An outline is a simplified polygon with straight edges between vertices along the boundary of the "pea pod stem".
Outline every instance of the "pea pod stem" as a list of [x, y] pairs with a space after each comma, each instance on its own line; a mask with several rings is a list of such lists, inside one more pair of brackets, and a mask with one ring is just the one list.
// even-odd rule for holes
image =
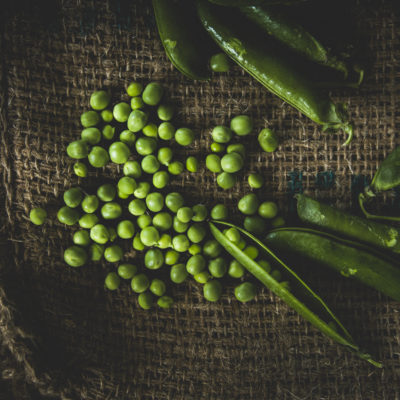
[[[337, 318], [319, 296], [317, 296], [299, 276], [282, 261], [263, 243], [251, 234], [241, 228], [230, 223], [219, 221], [209, 222], [211, 232], [215, 238], [225, 249], [229, 253], [263, 284], [295, 310], [323, 333], [338, 343], [343, 345], [355, 352], [359, 357], [369, 362], [377, 367], [382, 367], [382, 364], [372, 359], [370, 355], [360, 350], [350, 335]], [[233, 243], [229, 241], [221, 231], [217, 228], [215, 224], [219, 224], [225, 226], [234, 227], [260, 247], [303, 289], [306, 297], [311, 298], [318, 303], [321, 313], [327, 314], [335, 325], [339, 328], [341, 333], [337, 332], [330, 324], [320, 318], [316, 313], [311, 310], [300, 300], [287, 290], [286, 286], [279, 283], [255, 261], [242, 251]]]
[[366, 197], [364, 193], [360, 193], [358, 197], [359, 206], [366, 218], [370, 219], [379, 220], [384, 220], [389, 221], [400, 222], [400, 217], [387, 216], [379, 215], [375, 215], [368, 212], [365, 207], [365, 203], [370, 199], [370, 197]]

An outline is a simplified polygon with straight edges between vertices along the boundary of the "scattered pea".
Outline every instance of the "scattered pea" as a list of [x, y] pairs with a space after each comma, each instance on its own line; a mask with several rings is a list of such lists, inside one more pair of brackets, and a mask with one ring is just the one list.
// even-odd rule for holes
[[87, 142], [83, 140], [77, 140], [72, 142], [68, 145], [66, 150], [69, 157], [75, 159], [82, 159], [87, 157], [89, 152], [89, 150]]
[[128, 161], [124, 164], [123, 169], [123, 173], [125, 176], [129, 176], [135, 179], [137, 179], [141, 177], [142, 173], [141, 167], [138, 161]]
[[245, 136], [252, 132], [253, 127], [253, 123], [250, 117], [249, 117], [245, 115], [241, 115], [234, 117], [231, 121], [230, 127], [238, 136]]
[[215, 142], [212, 142], [210, 146], [211, 151], [215, 153], [220, 153], [225, 151], [225, 146], [223, 144]]
[[101, 111], [101, 117], [104, 122], [108, 123], [112, 121], [113, 119], [113, 114], [111, 110], [106, 109], [106, 110]]
[[136, 276], [137, 270], [137, 266], [132, 264], [127, 263], [123, 263], [118, 266], [117, 274], [123, 279], [132, 279], [135, 274]]
[[79, 162], [79, 161], [74, 163], [73, 168], [75, 175], [79, 176], [77, 177], [83, 177], [81, 178], [87, 177], [88, 173], [88, 168], [83, 162]]
[[134, 196], [139, 199], [143, 199], [147, 197], [148, 193], [149, 193], [151, 188], [149, 183], [147, 182], [139, 182], [137, 187], [135, 191], [134, 192]]
[[113, 200], [115, 198], [117, 191], [116, 187], [113, 185], [108, 183], [100, 186], [97, 190], [97, 196], [101, 201], [105, 202], [109, 202]]
[[96, 195], [86, 195], [82, 201], [81, 206], [83, 211], [88, 214], [93, 213], [96, 211], [99, 205], [99, 200]]
[[205, 283], [203, 287], [203, 294], [206, 300], [213, 302], [218, 301], [220, 298], [222, 294], [222, 286], [220, 282], [214, 279]]
[[170, 104], [160, 104], [157, 109], [157, 114], [159, 119], [163, 121], [170, 121], [172, 118], [174, 114], [174, 107]]
[[171, 267], [170, 272], [170, 278], [172, 282], [179, 284], [185, 281], [188, 275], [188, 273], [185, 264], [179, 263], [181, 264], [176, 264]]
[[184, 166], [182, 162], [178, 161], [172, 161], [168, 166], [168, 172], [173, 175], [178, 175], [182, 173], [184, 169]]
[[129, 146], [131, 146], [135, 143], [136, 139], [136, 137], [135, 133], [128, 130], [125, 130], [121, 132], [119, 138], [120, 142], [122, 142]]
[[133, 222], [129, 220], [123, 220], [118, 223], [117, 228], [117, 233], [120, 238], [125, 239], [129, 239], [133, 237], [135, 233], [135, 228]]
[[257, 212], [259, 205], [259, 201], [257, 197], [254, 193], [251, 193], [244, 196], [239, 200], [238, 204], [238, 208], [243, 214], [248, 215], [253, 215]]
[[173, 303], [174, 305], [174, 300], [169, 296], [163, 295], [165, 296], [160, 297], [157, 301], [157, 305], [161, 308], [167, 309], [168, 308], [172, 307]]
[[230, 63], [228, 58], [225, 53], [218, 53], [211, 56], [210, 61], [210, 68], [215, 72], [228, 72], [230, 67]]
[[148, 123], [142, 130], [143, 134], [148, 137], [152, 137], [157, 138], [158, 130], [158, 126], [153, 123]]
[[205, 269], [206, 265], [206, 261], [204, 257], [200, 254], [196, 254], [198, 255], [194, 255], [189, 258], [186, 264], [186, 269], [189, 274], [194, 275], [195, 275], [201, 272]]
[[276, 217], [278, 212], [278, 207], [275, 202], [270, 201], [266, 201], [261, 204], [258, 209], [258, 214], [262, 217], [266, 219], [272, 219]]
[[164, 188], [168, 185], [169, 181], [169, 176], [167, 172], [165, 171], [157, 171], [153, 176], [153, 186], [158, 189], [162, 189]]
[[81, 139], [86, 142], [92, 145], [98, 144], [100, 142], [101, 138], [101, 133], [99, 129], [95, 127], [91, 127], [89, 128], [85, 128], [81, 133]]
[[110, 290], [115, 290], [119, 288], [120, 284], [120, 278], [115, 272], [112, 272], [108, 273], [105, 279], [105, 287]]
[[186, 169], [190, 172], [194, 173], [198, 171], [199, 163], [196, 157], [192, 156], [189, 156], [186, 160]]
[[31, 210], [29, 216], [32, 223], [36, 225], [42, 225], [45, 221], [47, 217], [47, 212], [42, 208], [38, 207]]
[[168, 265], [173, 265], [177, 263], [178, 263], [180, 257], [180, 253], [175, 250], [171, 250], [168, 250], [165, 255], [165, 263]]
[[78, 222], [80, 227], [86, 229], [90, 229], [99, 222], [99, 218], [94, 214], [83, 214], [85, 215], [81, 216]]
[[237, 180], [236, 174], [232, 174], [227, 172], [221, 172], [221, 173], [217, 175], [217, 183], [222, 189], [227, 190], [231, 188], [236, 184]]
[[143, 292], [145, 293], [140, 293], [138, 297], [138, 303], [141, 308], [145, 310], [146, 310], [150, 309], [153, 305], [154, 301], [153, 295], [149, 292]]
[[134, 292], [138, 293], [142, 293], [146, 291], [149, 287], [150, 286], [150, 282], [148, 278], [145, 274], [141, 273], [134, 276], [131, 281], [131, 287]]
[[109, 262], [117, 262], [121, 260], [123, 256], [123, 251], [120, 246], [116, 245], [112, 245], [104, 249], [104, 258]]
[[89, 245], [90, 243], [90, 236], [88, 231], [84, 230], [79, 230], [75, 232], [73, 236], [73, 240], [74, 244], [85, 247]]
[[237, 300], [244, 303], [253, 300], [256, 295], [256, 289], [254, 285], [250, 282], [243, 282], [243, 283], [236, 287], [234, 291], [235, 296]]
[[138, 97], [133, 97], [132, 96], [130, 104], [132, 110], [137, 110], [143, 108], [145, 104], [144, 103], [142, 97], [136, 96]]
[[254, 173], [252, 174], [250, 174], [248, 178], [248, 183], [251, 188], [258, 189], [262, 187], [264, 182], [262, 175]]
[[91, 150], [88, 156], [88, 160], [91, 165], [96, 168], [101, 168], [105, 166], [109, 161], [109, 155], [107, 151], [103, 148], [99, 146], [94, 146]]
[[212, 219], [217, 220], [226, 220], [228, 217], [228, 209], [226, 205], [222, 204], [216, 204], [212, 209], [210, 214]]
[[127, 94], [132, 97], [139, 96], [140, 96], [143, 90], [143, 86], [141, 83], [137, 82], [133, 82], [129, 84], [126, 90]]
[[262, 130], [261, 131], [258, 136], [258, 141], [262, 149], [267, 152], [274, 152], [277, 148], [279, 144], [278, 139], [278, 138], [275, 132], [270, 129], [266, 128]]
[[105, 204], [104, 204], [101, 209], [101, 214], [103, 218], [107, 220], [119, 218], [122, 214], [122, 210], [121, 205], [115, 202], [109, 202]]
[[206, 166], [211, 172], [218, 173], [222, 171], [221, 162], [221, 158], [216, 154], [208, 154], [206, 158]]
[[145, 104], [147, 104], [153, 106], [157, 105], [161, 100], [164, 91], [162, 86], [158, 83], [154, 82], [150, 82], [152, 83], [147, 84], [142, 94], [142, 98]]
[[86, 263], [88, 256], [87, 252], [81, 247], [75, 245], [68, 248], [64, 251], [64, 261], [69, 265], [73, 267], [78, 267], [82, 266]]
[[[145, 253], [144, 262], [145, 266], [149, 269], [154, 270], [161, 268], [164, 262], [164, 258], [163, 254], [161, 250], [157, 248], [152, 248], [154, 249], [150, 249]], [[145, 244], [143, 240], [141, 241]], [[148, 229], [150, 228], [146, 228], [144, 229]]]
[[264, 219], [256, 215], [252, 215], [250, 216], [246, 216], [244, 220], [244, 228], [251, 233], [255, 234], [256, 235], [261, 235], [265, 232], [266, 228], [266, 224]]
[[165, 140], [171, 140], [175, 135], [176, 130], [174, 126], [169, 122], [164, 122], [160, 124], [158, 128], [158, 135], [160, 139]]
[[134, 132], [138, 132], [143, 129], [146, 125], [148, 120], [148, 115], [143, 111], [139, 109], [136, 109], [131, 112], [127, 121], [127, 126], [130, 131]]
[[99, 114], [95, 111], [87, 111], [81, 114], [81, 123], [83, 127], [88, 128], [96, 125], [100, 122], [100, 118]]
[[228, 275], [232, 277], [237, 279], [243, 277], [243, 276], [245, 272], [245, 268], [236, 260], [232, 260], [229, 266], [228, 273]]
[[176, 142], [182, 146], [187, 146], [192, 144], [195, 138], [194, 132], [189, 128], [180, 128], [176, 130], [175, 134], [175, 138]]
[[109, 93], [103, 90], [101, 90], [93, 92], [90, 98], [90, 106], [95, 110], [102, 110], [106, 108], [109, 104], [111, 99], [111, 97]]
[[221, 278], [226, 274], [228, 267], [228, 265], [226, 259], [222, 257], [217, 257], [217, 258], [210, 260], [208, 266], [209, 271], [212, 276], [216, 278]]
[[59, 221], [60, 222], [67, 225], [73, 225], [77, 223], [80, 217], [79, 213], [76, 209], [68, 207], [69, 206], [65, 206], [61, 208], [60, 208], [57, 214], [57, 217]]
[[102, 128], [102, 137], [103, 135], [104, 139], [109, 140], [113, 139], [115, 134], [115, 127], [112, 126], [108, 124]]

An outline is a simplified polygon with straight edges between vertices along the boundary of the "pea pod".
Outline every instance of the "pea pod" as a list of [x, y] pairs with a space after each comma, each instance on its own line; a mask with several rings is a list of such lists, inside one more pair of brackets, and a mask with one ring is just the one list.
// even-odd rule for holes
[[[350, 335], [338, 319], [319, 296], [291, 269], [282, 261], [264, 244], [248, 232], [227, 222], [215, 221], [209, 223], [210, 229], [214, 237], [225, 249], [234, 258], [263, 284], [323, 333], [338, 343], [343, 345], [353, 351], [361, 358], [369, 362], [377, 367], [382, 367], [381, 363], [376, 361], [368, 354], [360, 350], [358, 346]], [[289, 291], [286, 286], [278, 282], [257, 263], [232, 242], [228, 240], [224, 234], [217, 228], [215, 224], [219, 224], [236, 228], [262, 250], [268, 254], [282, 274], [290, 283], [291, 290]]]
[[235, 13], [231, 8], [229, 18], [226, 18], [226, 10], [222, 7], [214, 6], [204, 0], [199, 0], [196, 5], [200, 19], [204, 27], [221, 49], [246, 71], [273, 93], [300, 111], [315, 122], [322, 125], [324, 130], [335, 130], [342, 129], [349, 135], [345, 145], [351, 141], [353, 129], [350, 123], [344, 106], [334, 104], [326, 93], [314, 87], [311, 81], [306, 78], [276, 45], [270, 43], [256, 27], [250, 26], [243, 26], [243, 15]]
[[270, 232], [266, 238], [266, 244], [279, 254], [296, 257], [308, 261], [321, 268], [326, 267], [334, 270], [346, 277], [352, 277], [367, 285], [380, 291], [395, 300], [400, 301], [400, 268], [389, 261], [385, 257], [369, 251], [353, 242], [343, 240], [332, 235], [328, 235], [323, 232], [302, 228], [280, 228]]
[[297, 211], [298, 215], [302, 221], [333, 233], [345, 236], [361, 242], [367, 243], [376, 247], [391, 251], [396, 253], [400, 253], [400, 234], [399, 230], [393, 227], [343, 212], [328, 205], [319, 202], [304, 195], [299, 194], [295, 196], [297, 199]]
[[202, 28], [197, 17], [194, 2], [186, 0], [152, 0], [158, 31], [166, 53], [173, 65], [182, 73], [191, 79], [206, 80], [211, 77], [211, 73], [208, 67], [208, 63], [211, 56], [215, 51], [215, 45], [209, 38]]

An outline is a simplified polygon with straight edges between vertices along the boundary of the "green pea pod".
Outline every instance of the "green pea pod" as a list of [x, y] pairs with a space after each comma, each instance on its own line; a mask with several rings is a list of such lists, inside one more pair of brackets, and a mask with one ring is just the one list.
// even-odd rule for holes
[[326, 233], [304, 228], [280, 228], [270, 232], [266, 238], [266, 244], [279, 254], [300, 258], [308, 261], [319, 267], [326, 267], [334, 270], [346, 277], [351, 277], [358, 280], [364, 284], [380, 291], [395, 300], [400, 301], [400, 268], [388, 260], [385, 256], [381, 256], [377, 253], [368, 251], [364, 246], [360, 246], [353, 242], [347, 241]]
[[299, 194], [295, 196], [297, 199], [297, 212], [300, 219], [304, 222], [318, 227], [329, 232], [351, 238], [351, 239], [369, 244], [382, 249], [389, 250], [395, 253], [400, 253], [400, 232], [396, 228], [347, 213], [325, 204], [319, 202], [304, 195]]
[[[354, 352], [361, 358], [369, 362], [377, 367], [382, 367], [381, 363], [374, 361], [370, 355], [360, 350], [350, 335], [338, 319], [319, 296], [291, 269], [282, 261], [264, 244], [255, 237], [246, 231], [230, 223], [219, 221], [214, 221], [209, 223], [210, 229], [214, 237], [225, 249], [234, 258], [262, 283], [291, 307], [323, 333], [338, 343], [345, 346]], [[235, 244], [228, 240], [224, 234], [217, 228], [215, 224], [219, 224], [236, 228], [269, 256], [274, 262], [284, 278], [289, 281], [290, 287], [290, 292], [285, 285], [278, 282], [255, 261], [242, 251]]]
[[190, 79], [201, 80], [206, 80], [211, 77], [211, 73], [208, 67], [211, 55], [215, 53], [215, 46], [203, 29], [197, 17], [194, 2], [186, 0], [152, 0], [158, 31], [166, 53], [173, 65], [182, 73]]
[[278, 49], [275, 44], [270, 44], [258, 27], [243, 25], [243, 14], [235, 13], [235, 9], [230, 9], [229, 18], [226, 17], [226, 10], [222, 7], [214, 6], [204, 0], [197, 0], [197, 8], [200, 19], [204, 27], [221, 49], [246, 71], [261, 83], [269, 90], [300, 111], [315, 122], [322, 125], [324, 130], [335, 130], [342, 129], [349, 135], [345, 145], [351, 141], [353, 130], [352, 126], [349, 122], [344, 105], [336, 105], [332, 102], [327, 93], [316, 88], [296, 67], [293, 62], [282, 54], [282, 49]]
[[366, 217], [372, 219], [377, 219], [395, 221], [400, 221], [400, 217], [384, 216], [370, 214], [363, 205], [377, 195], [378, 193], [392, 189], [400, 185], [400, 145], [383, 161], [375, 174], [371, 184], [365, 189], [364, 193], [360, 193], [359, 198], [359, 203], [362, 210]]

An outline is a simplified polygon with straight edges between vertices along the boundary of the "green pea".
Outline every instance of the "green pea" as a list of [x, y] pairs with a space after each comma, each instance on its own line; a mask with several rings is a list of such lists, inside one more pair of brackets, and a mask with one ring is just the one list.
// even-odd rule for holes
[[134, 190], [134, 195], [136, 198], [143, 199], [147, 197], [147, 196], [150, 191], [150, 184], [147, 182], [139, 182], [137, 187], [135, 191]]
[[213, 280], [206, 282], [203, 287], [203, 294], [205, 299], [209, 301], [214, 302], [219, 300], [222, 294], [222, 286], [220, 282], [214, 279]]
[[90, 229], [99, 222], [99, 218], [94, 214], [84, 214], [84, 215], [80, 217], [79, 222], [80, 227], [86, 229]]
[[151, 247], [157, 243], [160, 237], [158, 230], [154, 227], [153, 226], [149, 226], [145, 228], [140, 232], [140, 238], [142, 242], [145, 246]]
[[259, 260], [257, 261], [258, 265], [260, 265], [268, 274], [271, 270], [271, 267], [270, 263], [266, 260]]
[[131, 287], [134, 292], [138, 293], [142, 293], [146, 291], [149, 287], [150, 286], [150, 282], [148, 278], [145, 274], [141, 273], [134, 276], [131, 281]]
[[132, 215], [137, 216], [143, 215], [146, 211], [146, 206], [145, 202], [141, 199], [134, 199], [129, 203], [128, 208], [129, 211]]
[[223, 144], [215, 142], [212, 142], [210, 146], [211, 151], [215, 153], [220, 153], [225, 151], [225, 146]]
[[141, 177], [142, 173], [141, 167], [138, 161], [128, 161], [124, 164], [123, 169], [123, 174], [126, 176], [133, 177], [131, 178], [137, 179]]
[[136, 150], [139, 155], [145, 156], [151, 154], [155, 151], [157, 147], [157, 143], [155, 139], [153, 138], [145, 137], [141, 137], [136, 141], [135, 146]]
[[222, 171], [221, 162], [221, 158], [216, 154], [208, 154], [206, 158], [206, 166], [211, 172], [218, 173]]
[[82, 190], [78, 187], [73, 187], [64, 192], [63, 197], [63, 199], [66, 205], [71, 208], [75, 208], [79, 206], [83, 198], [83, 194]]
[[275, 132], [270, 129], [266, 128], [262, 130], [261, 131], [258, 136], [258, 141], [262, 149], [267, 152], [274, 152], [277, 148], [279, 144], [278, 139], [278, 138]]
[[42, 208], [38, 207], [31, 210], [29, 216], [32, 223], [36, 225], [42, 225], [45, 221], [47, 217], [47, 212]]
[[188, 275], [188, 273], [185, 265], [181, 263], [182, 264], [176, 264], [171, 267], [170, 272], [170, 277], [171, 281], [178, 284], [183, 283], [186, 279]]
[[276, 217], [278, 213], [278, 208], [277, 204], [271, 201], [266, 201], [261, 204], [258, 209], [258, 214], [263, 218], [268, 219], [272, 219]]
[[189, 128], [180, 128], [176, 130], [175, 135], [175, 139], [178, 144], [182, 146], [187, 146], [192, 144], [195, 138], [194, 132]]
[[153, 212], [158, 212], [162, 210], [164, 206], [164, 198], [162, 194], [158, 192], [154, 192], [147, 195], [146, 200], [146, 204], [148, 209]]
[[60, 222], [67, 225], [73, 225], [78, 222], [79, 218], [79, 212], [75, 209], [71, 208], [67, 206], [65, 206], [58, 210], [57, 217], [59, 221]]
[[121, 260], [123, 256], [123, 251], [120, 246], [116, 245], [111, 245], [104, 250], [104, 258], [109, 262], [117, 262]]
[[100, 261], [103, 255], [104, 251], [104, 246], [96, 243], [92, 244], [91, 244], [89, 248], [89, 256], [92, 261]]
[[210, 214], [212, 219], [217, 220], [227, 220], [228, 216], [228, 209], [226, 205], [222, 204], [216, 204], [212, 209]]
[[161, 308], [167, 309], [173, 306], [174, 302], [174, 300], [169, 296], [164, 295], [164, 296], [159, 297], [159, 298], [157, 301], [157, 305]]
[[248, 215], [253, 215], [258, 212], [257, 211], [259, 206], [259, 201], [257, 197], [254, 193], [251, 193], [244, 196], [239, 200], [238, 204], [238, 208], [243, 214]]
[[173, 218], [172, 217], [169, 213], [165, 212], [159, 212], [161, 213], [157, 213], [153, 218], [153, 222], [152, 220], [154, 226], [161, 231], [165, 231], [169, 230], [172, 226], [173, 222]]
[[118, 122], [122, 123], [127, 121], [132, 110], [131, 109], [130, 105], [124, 102], [123, 102], [116, 104], [113, 109], [113, 113], [114, 119]]
[[205, 284], [207, 282], [211, 279], [211, 276], [209, 272], [207, 271], [203, 271], [195, 275], [194, 276], [195, 281], [201, 284]]
[[112, 126], [112, 125], [106, 124], [102, 129], [102, 137], [103, 135], [104, 139], [109, 140], [113, 139], [115, 134], [115, 127]]
[[184, 166], [182, 162], [178, 161], [173, 161], [175, 162], [171, 162], [168, 166], [168, 172], [173, 175], [178, 175], [182, 173], [184, 169]]
[[109, 104], [111, 99], [111, 97], [109, 93], [103, 90], [101, 90], [93, 92], [90, 98], [90, 106], [95, 110], [102, 110], [106, 108]]
[[88, 128], [96, 125], [100, 122], [100, 118], [99, 114], [95, 111], [87, 111], [83, 113], [82, 112], [80, 119], [81, 119], [81, 123], [83, 127]]
[[186, 169], [190, 172], [194, 173], [198, 171], [199, 165], [199, 163], [196, 157], [192, 156], [189, 156], [186, 160]]
[[203, 223], [196, 223], [192, 225], [191, 225], [187, 232], [187, 235], [190, 241], [194, 243], [200, 243], [205, 237], [207, 233], [207, 231]]
[[138, 232], [134, 237], [132, 244], [133, 248], [138, 251], [140, 251], [144, 250], [145, 246], [143, 243], [140, 238], [140, 234]]
[[162, 249], [166, 249], [172, 246], [172, 240], [171, 235], [164, 233], [163, 233], [157, 243], [156, 246]]
[[285, 225], [285, 221], [283, 217], [279, 216], [277, 217], [275, 217], [270, 223], [270, 224], [272, 228], [276, 228], [283, 227]]
[[248, 135], [252, 131], [253, 127], [253, 123], [250, 117], [249, 117], [245, 115], [240, 115], [235, 117], [231, 120], [230, 128], [231, 128], [237, 135], [242, 136]]
[[133, 82], [129, 84], [126, 90], [127, 94], [132, 97], [139, 96], [140, 96], [143, 90], [143, 86], [141, 83], [137, 82]]
[[150, 82], [152, 83], [147, 84], [142, 94], [143, 101], [147, 104], [153, 106], [157, 105], [161, 100], [164, 91], [162, 86], [158, 83], [154, 82]]
[[137, 183], [136, 183], [135, 179], [127, 176], [123, 176], [125, 177], [120, 178], [117, 185], [119, 191], [128, 195], [129, 195], [133, 194], [137, 187]]
[[193, 215], [192, 220], [195, 222], [200, 222], [204, 221], [207, 217], [208, 213], [207, 207], [205, 205], [201, 204], [198, 204], [192, 207], [193, 213]]
[[192, 219], [193, 215], [193, 210], [189, 207], [181, 207], [177, 212], [177, 217], [180, 221], [184, 223], [188, 223]]
[[236, 287], [234, 291], [235, 296], [237, 300], [244, 303], [250, 301], [254, 299], [257, 293], [256, 294], [256, 289], [254, 285], [252, 283], [248, 282], [243, 282], [243, 283]]
[[122, 214], [122, 210], [121, 205], [115, 202], [109, 202], [105, 204], [104, 204], [101, 209], [101, 214], [103, 218], [107, 220], [119, 218]]
[[116, 188], [114, 185], [107, 183], [109, 184], [104, 184], [100, 186], [97, 190], [97, 195], [100, 200], [104, 202], [108, 202], [112, 201], [115, 197], [117, 192]]
[[184, 204], [184, 200], [181, 194], [177, 192], [172, 192], [168, 194], [167, 194], [165, 198], [165, 203], [166, 207], [174, 213], [178, 213], [177, 212]]
[[68, 248], [64, 251], [64, 261], [69, 265], [73, 267], [78, 267], [82, 266], [86, 263], [88, 256], [87, 252], [81, 247], [75, 245]]
[[258, 216], [252, 215], [254, 216], [246, 216], [244, 220], [244, 226], [246, 230], [255, 235], [262, 235], [266, 230], [266, 225], [265, 220]]
[[142, 229], [146, 228], [146, 227], [151, 225], [152, 221], [152, 217], [151, 216], [147, 214], [142, 214], [144, 215], [140, 215], [137, 219], [136, 222], [139, 228]]
[[165, 171], [157, 171], [153, 176], [153, 186], [157, 188], [158, 189], [162, 189], [166, 187], [168, 185], [169, 181], [169, 176], [167, 172]]
[[227, 237], [229, 241], [236, 244], [240, 242], [241, 237], [239, 232], [236, 228], [232, 227], [225, 232], [225, 236]]
[[118, 197], [122, 199], [127, 199], [130, 195], [126, 193], [121, 191], [122, 190], [118, 190]]
[[250, 258], [254, 260], [258, 257], [259, 253], [259, 251], [255, 246], [249, 245], [243, 249], [243, 252]]
[[180, 253], [175, 250], [171, 249], [172, 250], [168, 250], [165, 255], [165, 264], [169, 265], [173, 265], [177, 263], [178, 263], [180, 257]]
[[99, 205], [99, 200], [96, 195], [86, 195], [82, 201], [81, 206], [83, 211], [88, 214], [93, 213], [96, 211]]
[[188, 236], [182, 235], [184, 234], [179, 234], [172, 239], [172, 243], [173, 249], [179, 252], [185, 252], [189, 249], [190, 245], [190, 243], [187, 237]]
[[159, 119], [163, 121], [169, 121], [173, 118], [174, 112], [174, 107], [170, 104], [160, 104], [157, 109], [157, 114]]
[[105, 279], [105, 287], [110, 290], [115, 290], [119, 288], [120, 284], [120, 278], [115, 272], [112, 272], [108, 273]]
[[127, 162], [129, 157], [131, 153], [129, 148], [125, 143], [121, 142], [115, 142], [110, 145], [109, 149], [109, 153], [111, 161], [117, 164], [123, 164]]
[[189, 258], [186, 264], [186, 269], [189, 274], [194, 275], [195, 275], [201, 272], [205, 269], [206, 265], [206, 261], [204, 257], [200, 254], [196, 254], [198, 255], [194, 255]]
[[200, 254], [202, 250], [202, 248], [199, 244], [195, 243], [193, 245], [192, 243], [188, 250], [189, 254], [193, 255]]
[[151, 309], [154, 303], [154, 299], [153, 295], [149, 292], [143, 292], [145, 293], [140, 293], [138, 297], [138, 303], [141, 308], [145, 310]]
[[262, 175], [254, 173], [249, 175], [248, 180], [249, 185], [251, 188], [258, 189], [262, 187], [264, 182]]
[[101, 119], [105, 122], [107, 123], [112, 121], [113, 119], [113, 115], [112, 111], [107, 109], [108, 110], [105, 110], [101, 111]]
[[78, 162], [80, 161], [74, 163], [73, 168], [75, 175], [79, 176], [77, 177], [83, 177], [81, 178], [87, 177], [88, 173], [88, 169], [86, 165], [82, 162]]
[[135, 143], [136, 139], [136, 134], [128, 130], [125, 130], [120, 133], [119, 138], [120, 141], [128, 146], [131, 146]]
[[137, 266], [132, 264], [127, 263], [123, 263], [118, 266], [117, 274], [123, 279], [130, 279], [134, 277], [132, 276], [135, 276], [137, 272]]
[[127, 126], [130, 131], [134, 132], [138, 132], [143, 129], [146, 125], [148, 121], [148, 115], [143, 111], [139, 109], [136, 109], [131, 112], [127, 121]]
[[79, 230], [75, 232], [73, 236], [73, 240], [74, 244], [82, 246], [88, 246], [90, 243], [90, 239], [89, 232], [85, 230]]
[[173, 157], [173, 153], [172, 149], [167, 147], [163, 147], [158, 150], [158, 154], [157, 157], [159, 161], [162, 165], [168, 166]]
[[158, 171], [160, 167], [160, 163], [159, 162], [155, 156], [151, 154], [146, 156], [142, 159], [141, 166], [143, 171], [149, 174], [153, 174]]
[[101, 140], [101, 133], [99, 129], [94, 127], [90, 127], [92, 128], [87, 128], [81, 131], [81, 139], [86, 142], [92, 145], [98, 144]]
[[133, 97], [132, 96], [130, 104], [132, 110], [137, 110], [143, 108], [145, 104], [144, 103], [142, 97], [136, 96], [138, 97]]
[[208, 240], [203, 246], [203, 254], [210, 258], [217, 258], [222, 252], [222, 248], [221, 246], [216, 240], [212, 239], [213, 240]]
[[245, 268], [236, 260], [232, 260], [229, 266], [228, 273], [229, 276], [237, 279], [243, 277], [243, 276], [245, 272]]
[[180, 221], [177, 217], [178, 216], [174, 216], [173, 221], [173, 229], [178, 233], [182, 233], [186, 232], [189, 226], [189, 224], [188, 223], [184, 223]]
[[232, 144], [227, 147], [227, 153], [230, 153], [235, 152], [241, 155], [244, 161], [245, 157], [245, 148], [243, 144]]
[[88, 156], [88, 160], [91, 165], [96, 168], [101, 168], [105, 166], [109, 161], [109, 155], [107, 151], [103, 148], [99, 146], [94, 146], [91, 150]]
[[152, 137], [157, 138], [158, 134], [157, 136], [158, 129], [157, 125], [153, 123], [148, 123], [142, 130], [143, 134], [148, 137]]
[[158, 297], [163, 296], [166, 290], [166, 286], [164, 282], [159, 279], [156, 278], [151, 281], [150, 288], [149, 288], [152, 293]]
[[95, 224], [90, 230], [90, 238], [95, 242], [100, 244], [104, 244], [108, 242], [110, 238], [110, 234], [108, 228], [101, 224]]
[[221, 167], [224, 171], [229, 173], [233, 173], [237, 172], [242, 169], [244, 164], [241, 155], [235, 152], [234, 152], [226, 154], [222, 157], [221, 162]]
[[221, 172], [221, 173], [217, 175], [217, 183], [222, 189], [227, 190], [231, 188], [236, 184], [237, 180], [236, 174], [232, 174], [227, 172]]
[[158, 135], [160, 139], [165, 140], [171, 140], [175, 135], [176, 130], [174, 126], [169, 122], [164, 122], [160, 124], [158, 128]]
[[135, 228], [133, 222], [129, 220], [123, 220], [118, 223], [117, 228], [117, 233], [120, 238], [125, 239], [129, 239], [133, 237], [135, 233]]
[[247, 244], [243, 238], [241, 238], [239, 242], [235, 245], [241, 250], [243, 250], [246, 246]]
[[212, 276], [216, 278], [222, 278], [226, 273], [228, 268], [228, 264], [226, 260], [222, 257], [217, 257], [217, 258], [210, 260], [208, 266], [209, 271]]
[[[164, 257], [162, 252], [160, 249], [154, 248], [155, 249], [150, 249], [145, 253], [144, 262], [145, 266], [149, 269], [154, 270], [161, 268], [164, 262]], [[144, 228], [147, 229], [149, 228]]]
[[217, 72], [228, 72], [230, 67], [230, 63], [228, 58], [225, 53], [218, 53], [210, 57], [210, 67], [212, 71]]
[[110, 237], [110, 241], [113, 242], [114, 242], [117, 237], [117, 233], [115, 229], [116, 228], [110, 227], [108, 229]]
[[233, 133], [231, 129], [225, 126], [217, 126], [215, 127], [214, 127], [211, 134], [214, 141], [214, 142], [221, 143], [228, 143], [232, 138]]
[[83, 140], [78, 140], [70, 143], [67, 147], [67, 154], [70, 158], [77, 159], [82, 159], [87, 157], [89, 152], [89, 150], [87, 142]]

